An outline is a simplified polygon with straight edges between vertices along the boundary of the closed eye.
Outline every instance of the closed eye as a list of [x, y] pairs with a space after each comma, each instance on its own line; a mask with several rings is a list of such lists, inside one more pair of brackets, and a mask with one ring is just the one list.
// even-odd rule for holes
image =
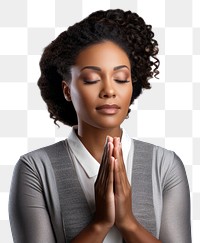
[[[101, 80], [83, 80], [84, 84], [94, 84], [98, 82], [99, 81]], [[116, 79], [114, 80], [118, 83], [127, 83], [131, 81], [127, 80], [122, 80]]]
[[83, 80], [84, 84], [94, 84], [98, 82], [99, 81], [101, 80]]
[[131, 81], [127, 80], [123, 80], [115, 79], [116, 82], [121, 83], [127, 83]]

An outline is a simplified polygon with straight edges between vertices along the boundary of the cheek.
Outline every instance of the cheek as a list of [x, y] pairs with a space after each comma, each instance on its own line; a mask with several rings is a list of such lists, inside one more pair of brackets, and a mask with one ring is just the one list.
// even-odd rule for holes
[[132, 85], [130, 86], [128, 86], [126, 90], [124, 90], [122, 94], [124, 101], [127, 105], [129, 105], [131, 100], [132, 94]]
[[132, 85], [129, 90], [129, 97], [128, 95], [129, 99], [129, 104], [130, 104], [133, 92], [133, 90]]
[[74, 107], [77, 113], [78, 111], [79, 113], [79, 109], [81, 109], [80, 106], [82, 98], [82, 96], [80, 92], [77, 88], [78, 87], [71, 86], [70, 89], [71, 99]]
[[79, 113], [79, 111], [82, 112], [86, 107], [86, 109], [91, 107], [91, 103], [92, 105], [94, 102], [93, 97], [94, 99], [94, 91], [89, 90], [87, 89], [76, 87], [75, 87], [71, 89], [71, 93], [72, 101], [76, 111]]

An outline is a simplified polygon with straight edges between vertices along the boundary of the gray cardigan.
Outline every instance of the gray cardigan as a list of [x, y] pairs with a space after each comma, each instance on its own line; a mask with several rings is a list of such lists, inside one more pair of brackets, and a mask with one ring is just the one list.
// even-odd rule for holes
[[[16, 165], [14, 171], [10, 193], [9, 206], [9, 216], [13, 238], [15, 243], [41, 243], [45, 242], [52, 243], [60, 243], [69, 242], [73, 238], [91, 221], [93, 217], [79, 181], [65, 141], [62, 141], [57, 143], [34, 151], [22, 156]], [[134, 139], [134, 150], [132, 174], [132, 206], [134, 214], [138, 221], [150, 232], [156, 237], [162, 240], [162, 243], [191, 243], [189, 187], [183, 164], [175, 153], [151, 144], [143, 142]]]

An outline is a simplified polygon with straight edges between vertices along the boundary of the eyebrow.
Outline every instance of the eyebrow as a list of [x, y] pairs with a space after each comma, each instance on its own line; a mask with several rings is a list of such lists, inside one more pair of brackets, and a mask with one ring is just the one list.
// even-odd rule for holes
[[[84, 69], [89, 69], [97, 71], [101, 71], [101, 68], [100, 68], [96, 66], [86, 66], [82, 68], [81, 71], [86, 70]], [[129, 70], [128, 66], [124, 65], [120, 65], [113, 68], [114, 71], [124, 68], [127, 68]]]

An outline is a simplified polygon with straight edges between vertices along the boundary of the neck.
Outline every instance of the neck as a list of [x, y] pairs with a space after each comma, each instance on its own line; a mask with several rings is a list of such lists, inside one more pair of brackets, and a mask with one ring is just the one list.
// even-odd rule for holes
[[102, 129], [90, 126], [84, 126], [78, 125], [78, 130], [76, 131], [78, 136], [80, 140], [93, 157], [100, 163], [101, 161], [102, 156], [104, 148], [105, 142], [106, 142], [106, 138], [108, 135], [112, 137], [120, 137], [120, 139], [122, 135], [122, 131], [120, 127], [113, 128], [107, 129]]

